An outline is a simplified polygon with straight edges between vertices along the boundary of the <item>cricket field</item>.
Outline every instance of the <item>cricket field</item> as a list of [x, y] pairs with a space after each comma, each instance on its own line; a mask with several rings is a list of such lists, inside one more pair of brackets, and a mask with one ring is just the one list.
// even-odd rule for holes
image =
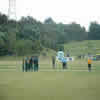
[[[59, 66], [59, 68], [55, 70], [52, 69], [51, 64], [48, 59], [45, 59], [40, 61], [40, 68], [39, 72], [22, 72], [21, 70], [22, 62], [20, 61], [17, 62], [13, 60], [9, 61], [5, 60], [6, 61], [2, 60], [0, 62], [0, 100], [100, 100], [100, 67], [99, 69], [100, 62], [93, 62], [93, 65], [92, 72], [88, 72], [87, 67], [87, 62], [85, 61], [77, 61], [68, 63], [68, 68], [66, 71], [62, 71]], [[18, 65], [17, 68], [13, 65], [17, 64]], [[12, 67], [11, 65], [12, 63]]]

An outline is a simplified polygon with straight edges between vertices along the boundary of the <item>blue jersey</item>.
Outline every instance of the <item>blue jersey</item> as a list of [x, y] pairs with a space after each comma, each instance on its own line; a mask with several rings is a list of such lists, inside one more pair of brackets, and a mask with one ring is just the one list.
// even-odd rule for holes
[[62, 60], [62, 62], [67, 63], [67, 59], [63, 57]]

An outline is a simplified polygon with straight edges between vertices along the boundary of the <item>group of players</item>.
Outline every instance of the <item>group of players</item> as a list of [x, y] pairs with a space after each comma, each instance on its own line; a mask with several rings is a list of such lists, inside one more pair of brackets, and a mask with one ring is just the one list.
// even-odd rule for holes
[[[34, 71], [34, 72], [38, 71], [39, 67], [39, 61], [37, 56], [33, 56], [31, 57], [27, 57], [24, 59], [23, 60], [23, 70], [24, 72], [28, 72], [29, 70], [29, 72]], [[56, 57], [54, 56], [52, 56], [52, 66], [55, 70], [56, 66], [57, 58], [59, 62], [60, 61], [61, 64], [62, 62], [62, 69], [67, 69], [68, 65], [67, 64], [67, 59], [65, 59], [64, 54], [64, 52], [62, 51], [60, 51], [58, 52]], [[88, 58], [88, 67], [89, 73], [91, 71], [92, 59], [90, 58]]]
[[[54, 70], [56, 67], [57, 62], [59, 62], [62, 64], [62, 69], [67, 69], [68, 65], [67, 67], [67, 59], [64, 58], [64, 57], [61, 59], [58, 58], [57, 60], [55, 56], [52, 56], [52, 65]], [[59, 60], [60, 61], [58, 61], [58, 60]]]
[[34, 72], [38, 71], [39, 67], [38, 61], [38, 57], [37, 56], [33, 56], [31, 57], [27, 57], [24, 59], [23, 60], [23, 68], [22, 66], [23, 72], [30, 72], [34, 71]]

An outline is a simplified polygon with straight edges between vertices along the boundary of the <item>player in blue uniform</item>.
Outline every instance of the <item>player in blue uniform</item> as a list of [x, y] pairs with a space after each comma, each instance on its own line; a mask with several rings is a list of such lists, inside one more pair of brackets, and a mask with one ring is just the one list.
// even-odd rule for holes
[[63, 69], [66, 69], [67, 67], [67, 60], [64, 56], [62, 59], [62, 65]]

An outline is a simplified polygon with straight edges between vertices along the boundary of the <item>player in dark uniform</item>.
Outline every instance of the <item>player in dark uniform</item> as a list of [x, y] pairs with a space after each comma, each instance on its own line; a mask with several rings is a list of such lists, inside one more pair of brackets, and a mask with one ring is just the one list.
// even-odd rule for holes
[[38, 71], [39, 67], [38, 61], [38, 57], [36, 55], [33, 60], [34, 64], [34, 72]]
[[33, 58], [32, 56], [29, 60], [29, 71], [33, 71]]
[[52, 56], [52, 64], [54, 70], [55, 68], [55, 60], [56, 60], [54, 56]]
[[25, 59], [25, 67], [24, 68], [26, 73], [28, 71], [29, 67], [29, 58], [27, 56]]

